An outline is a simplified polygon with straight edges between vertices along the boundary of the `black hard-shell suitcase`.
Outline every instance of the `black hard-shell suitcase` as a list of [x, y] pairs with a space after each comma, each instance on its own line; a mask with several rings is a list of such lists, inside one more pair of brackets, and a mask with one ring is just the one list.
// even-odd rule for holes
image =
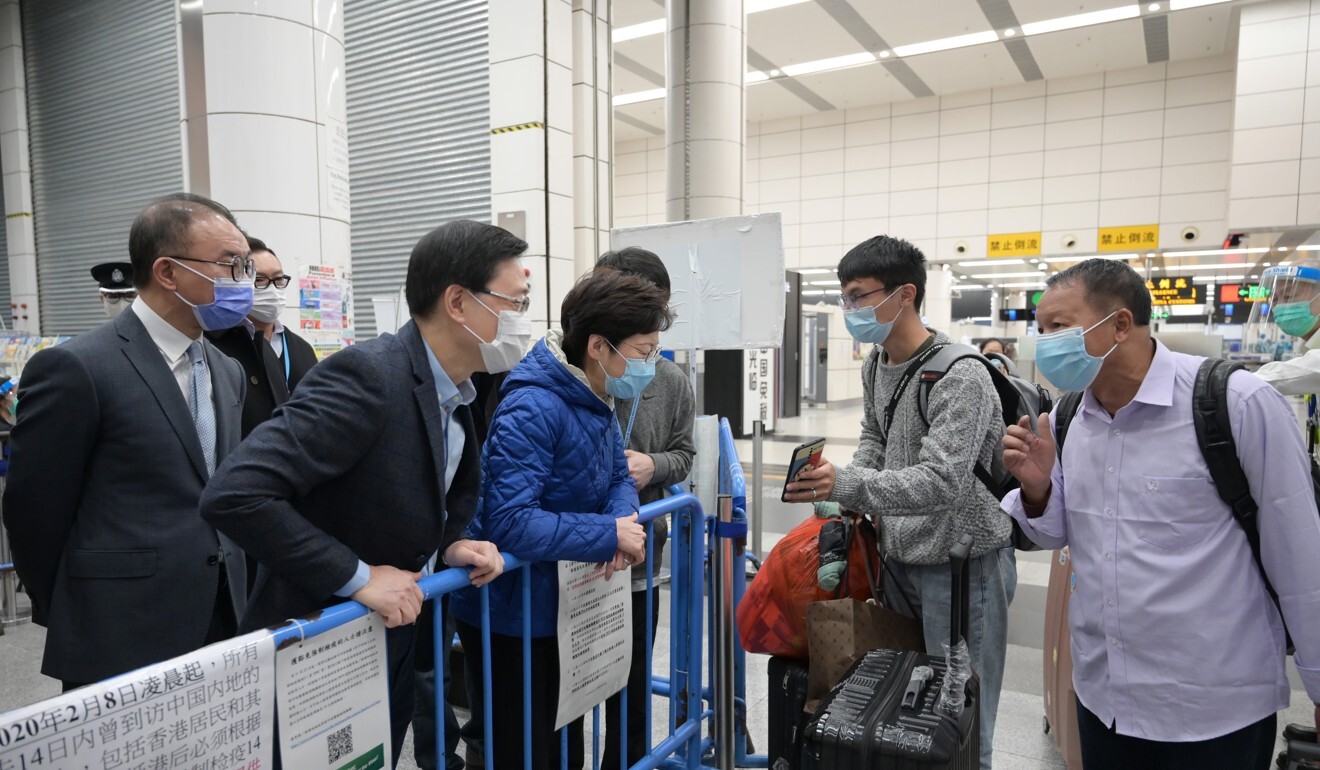
[[[979, 681], [974, 674], [967, 683], [963, 707], [958, 716], [948, 716], [936, 708], [947, 669], [944, 657], [906, 651], [872, 650], [859, 659], [840, 683], [823, 699], [802, 734], [802, 770], [974, 770], [979, 767]], [[956, 644], [968, 622], [970, 536], [964, 536], [949, 554], [953, 580], [951, 638]], [[922, 666], [932, 668], [933, 676], [920, 691], [913, 705], [903, 704], [915, 668]]]
[[1283, 732], [1286, 750], [1278, 755], [1277, 766], [1281, 770], [1308, 770], [1312, 768], [1320, 768], [1320, 742], [1317, 742], [1316, 730], [1300, 725], [1293, 724], [1286, 727]]
[[768, 703], [769, 729], [768, 757], [770, 770], [795, 770], [799, 767], [800, 735], [808, 716], [804, 710], [807, 701], [808, 681], [808, 668], [806, 662], [784, 657], [770, 657], [768, 665], [769, 690]]

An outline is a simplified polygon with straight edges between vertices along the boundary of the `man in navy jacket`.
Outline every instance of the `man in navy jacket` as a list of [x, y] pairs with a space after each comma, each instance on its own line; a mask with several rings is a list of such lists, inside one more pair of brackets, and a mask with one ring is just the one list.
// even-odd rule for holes
[[496, 226], [457, 220], [424, 235], [412, 252], [405, 285], [411, 320], [399, 331], [341, 351], [311, 370], [288, 402], [268, 421], [259, 426], [217, 472], [202, 500], [203, 517], [254, 553], [261, 567], [241, 629], [261, 628], [353, 598], [380, 613], [387, 627], [392, 731], [395, 763], [413, 710], [415, 627], [423, 596], [416, 583], [424, 569], [469, 565], [474, 584], [483, 585], [501, 574], [503, 561], [493, 544], [463, 538], [476, 509], [480, 485], [479, 447], [469, 406], [475, 395], [469, 378], [499, 359], [488, 350], [504, 337], [505, 314], [520, 319], [527, 307], [528, 284], [518, 259], [527, 243]]

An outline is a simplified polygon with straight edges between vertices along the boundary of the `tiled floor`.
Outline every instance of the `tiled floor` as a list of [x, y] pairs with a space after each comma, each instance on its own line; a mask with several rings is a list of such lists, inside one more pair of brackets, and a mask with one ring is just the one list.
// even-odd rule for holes
[[[1042, 732], [1042, 632], [1050, 553], [1018, 553], [1019, 588], [1010, 611], [1010, 643], [996, 731], [994, 767], [1000, 770], [1028, 770], [1063, 767], [1051, 737]], [[855, 449], [861, 407], [848, 409], [804, 409], [803, 417], [782, 421], [777, 434], [766, 440], [762, 552], [767, 552], [777, 540], [810, 513], [808, 508], [778, 502], [791, 449], [809, 438], [826, 437], [828, 458], [846, 464]], [[58, 694], [58, 684], [38, 673], [45, 630], [29, 624], [10, 628], [0, 640], [0, 712]], [[747, 695], [749, 726], [756, 746], [764, 752], [768, 727], [766, 657], [747, 655]], [[1293, 683], [1292, 707], [1280, 715], [1280, 723], [1311, 721], [1311, 708], [1290, 661], [1290, 677]], [[655, 649], [655, 671], [667, 671], [669, 655], [668, 591], [664, 589], [660, 628]], [[668, 705], [664, 698], [654, 698], [653, 736], [662, 736], [666, 732]], [[739, 441], [738, 449], [751, 483], [751, 441]], [[410, 745], [406, 747], [399, 768], [414, 769]]]

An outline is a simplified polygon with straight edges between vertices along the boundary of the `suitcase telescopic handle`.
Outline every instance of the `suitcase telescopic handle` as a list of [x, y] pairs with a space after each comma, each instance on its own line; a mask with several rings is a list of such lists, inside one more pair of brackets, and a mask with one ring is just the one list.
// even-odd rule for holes
[[971, 534], [963, 534], [949, 553], [952, 585], [950, 648], [955, 648], [970, 624], [970, 555], [974, 540]]

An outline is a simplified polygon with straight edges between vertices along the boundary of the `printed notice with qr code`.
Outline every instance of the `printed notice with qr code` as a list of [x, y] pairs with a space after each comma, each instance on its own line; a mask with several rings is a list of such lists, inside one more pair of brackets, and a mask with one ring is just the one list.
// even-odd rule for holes
[[380, 616], [374, 613], [328, 632], [283, 646], [276, 653], [276, 690], [278, 699], [279, 745], [284, 767], [302, 770], [383, 770], [392, 766], [385, 632]]

